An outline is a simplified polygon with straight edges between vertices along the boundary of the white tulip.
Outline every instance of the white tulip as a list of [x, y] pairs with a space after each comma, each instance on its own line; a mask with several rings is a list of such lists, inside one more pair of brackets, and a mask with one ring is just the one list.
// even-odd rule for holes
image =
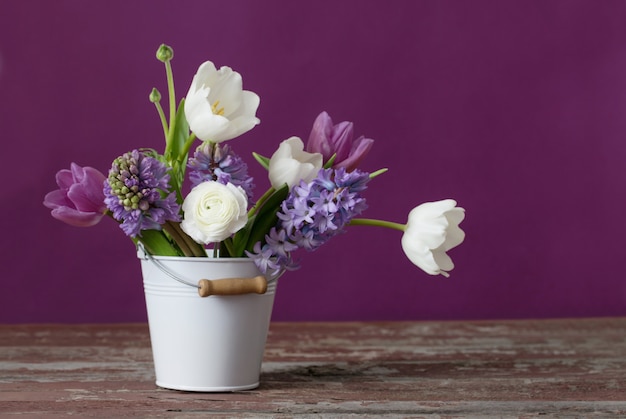
[[225, 185], [215, 181], [208, 181], [199, 184], [192, 189], [185, 199], [182, 206], [184, 218], [181, 224], [181, 229], [197, 242], [205, 244], [222, 241], [238, 231], [247, 224], [247, 197], [245, 192], [242, 188], [229, 183]]
[[314, 179], [323, 165], [323, 157], [321, 153], [309, 153], [304, 151], [304, 145], [301, 139], [297, 137], [291, 137], [281, 143], [276, 151], [272, 156], [269, 163], [269, 177], [271, 185], [277, 189], [286, 184], [291, 188], [302, 180], [308, 182]]
[[186, 118], [192, 132], [201, 140], [219, 143], [236, 137], [250, 130], [261, 121], [254, 115], [260, 103], [260, 97], [252, 92], [242, 90], [242, 78], [240, 74], [225, 66], [217, 70], [214, 64], [210, 61], [206, 61], [199, 68], [193, 79], [188, 93], [185, 100], [184, 109]]
[[465, 217], [465, 209], [456, 207], [456, 201], [449, 199], [440, 201], [424, 203], [416, 207], [410, 212], [401, 243], [405, 253], [412, 262], [427, 273], [433, 275], [439, 274], [448, 277], [448, 272], [454, 268], [454, 264], [446, 252], [462, 243], [466, 234], [459, 228], [459, 224]]

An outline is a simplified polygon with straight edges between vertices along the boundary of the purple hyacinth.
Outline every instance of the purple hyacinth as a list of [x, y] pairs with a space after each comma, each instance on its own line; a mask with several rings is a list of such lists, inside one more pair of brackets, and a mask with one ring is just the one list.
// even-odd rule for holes
[[[282, 247], [276, 243], [267, 242], [264, 244], [258, 242], [254, 245], [253, 252], [246, 252], [249, 257], [254, 261], [256, 265], [263, 274], [268, 274], [272, 276], [277, 276], [285, 270], [296, 270], [300, 266], [291, 258], [290, 251], [298, 249], [295, 244], [288, 242], [282, 243], [287, 246]], [[270, 234], [276, 234], [276, 230], [273, 228]], [[292, 250], [285, 251], [288, 247]]]
[[253, 253], [248, 253], [263, 273], [268, 269], [275, 271], [293, 266], [290, 253], [298, 248], [302, 248], [313, 251], [336, 235], [342, 233], [351, 219], [364, 211], [367, 206], [361, 194], [370, 178], [368, 173], [356, 169], [350, 173], [345, 168], [320, 170], [317, 177], [309, 183], [303, 182], [293, 188], [277, 214], [279, 220], [278, 224], [265, 238], [265, 244], [257, 243]]
[[321, 170], [316, 178], [308, 184], [301, 183], [299, 187], [294, 188], [282, 207], [282, 211], [278, 215], [290, 239], [300, 247], [310, 250], [314, 250], [326, 242], [332, 237], [343, 232], [344, 228], [351, 219], [365, 210], [367, 206], [364, 198], [359, 194], [364, 190], [369, 179], [369, 174], [356, 169], [348, 173], [343, 167], [336, 170], [329, 169]]
[[134, 237], [141, 235], [141, 231], [150, 229], [161, 230], [161, 225], [168, 221], [180, 221], [179, 211], [180, 207], [176, 200], [175, 192], [169, 193], [169, 177], [166, 166], [156, 159], [137, 150], [133, 150], [115, 159], [109, 172], [108, 178], [104, 186], [105, 202], [115, 219], [122, 222], [120, 226], [127, 236]]
[[196, 149], [193, 157], [188, 160], [189, 178], [194, 187], [195, 186], [206, 181], [217, 181], [223, 184], [231, 183], [244, 189], [249, 200], [252, 198], [254, 185], [252, 177], [248, 176], [248, 169], [247, 165], [242, 158], [235, 154], [227, 144], [222, 145], [209, 142], [205, 142]]

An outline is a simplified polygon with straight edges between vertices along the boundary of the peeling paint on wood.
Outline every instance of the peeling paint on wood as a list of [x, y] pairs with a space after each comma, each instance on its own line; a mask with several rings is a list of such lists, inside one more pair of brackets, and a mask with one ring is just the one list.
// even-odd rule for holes
[[209, 416], [218, 418], [309, 417], [345, 418], [349, 416], [399, 418], [440, 417], [626, 417], [626, 318], [519, 321], [348, 323], [272, 323], [259, 388], [250, 391], [227, 393], [190, 393], [156, 388], [147, 324], [97, 325], [0, 325], [0, 416], [157, 417], [180, 418]]

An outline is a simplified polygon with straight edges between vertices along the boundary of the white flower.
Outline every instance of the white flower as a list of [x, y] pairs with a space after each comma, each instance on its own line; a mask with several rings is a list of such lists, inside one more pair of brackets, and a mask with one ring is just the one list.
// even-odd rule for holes
[[301, 139], [297, 137], [291, 137], [281, 143], [276, 151], [272, 156], [269, 163], [269, 178], [272, 186], [277, 189], [281, 187], [286, 183], [290, 188], [297, 184], [302, 180], [308, 182], [314, 179], [323, 165], [323, 157], [321, 153], [309, 153], [304, 151], [304, 145]]
[[240, 74], [225, 66], [217, 70], [214, 64], [210, 61], [206, 61], [199, 68], [193, 79], [188, 93], [185, 100], [184, 111], [191, 130], [201, 140], [219, 143], [236, 137], [250, 130], [261, 121], [255, 115], [260, 101], [259, 96], [252, 92], [242, 90], [242, 78]]
[[441, 274], [448, 277], [448, 272], [454, 268], [454, 264], [446, 252], [462, 243], [466, 234], [459, 228], [459, 224], [465, 217], [464, 209], [456, 207], [456, 201], [449, 199], [440, 201], [424, 203], [416, 207], [410, 212], [401, 243], [405, 253], [412, 262], [426, 272], [432, 275]]
[[205, 244], [222, 241], [244, 227], [247, 221], [247, 197], [243, 189], [230, 183], [225, 185], [214, 181], [208, 181], [199, 184], [192, 189], [185, 199], [182, 206], [184, 218], [181, 224], [181, 229], [197, 242]]

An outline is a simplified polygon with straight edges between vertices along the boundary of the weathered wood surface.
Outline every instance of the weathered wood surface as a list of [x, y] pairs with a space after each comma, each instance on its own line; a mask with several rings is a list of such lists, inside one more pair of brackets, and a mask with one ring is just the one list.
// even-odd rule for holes
[[160, 389], [155, 386], [147, 325], [0, 325], [0, 417], [165, 417], [169, 418], [296, 417], [392, 417], [396, 418], [445, 417], [626, 417], [626, 318], [526, 321], [355, 323], [272, 323], [267, 345], [260, 387], [251, 391], [228, 393], [191, 393]]

